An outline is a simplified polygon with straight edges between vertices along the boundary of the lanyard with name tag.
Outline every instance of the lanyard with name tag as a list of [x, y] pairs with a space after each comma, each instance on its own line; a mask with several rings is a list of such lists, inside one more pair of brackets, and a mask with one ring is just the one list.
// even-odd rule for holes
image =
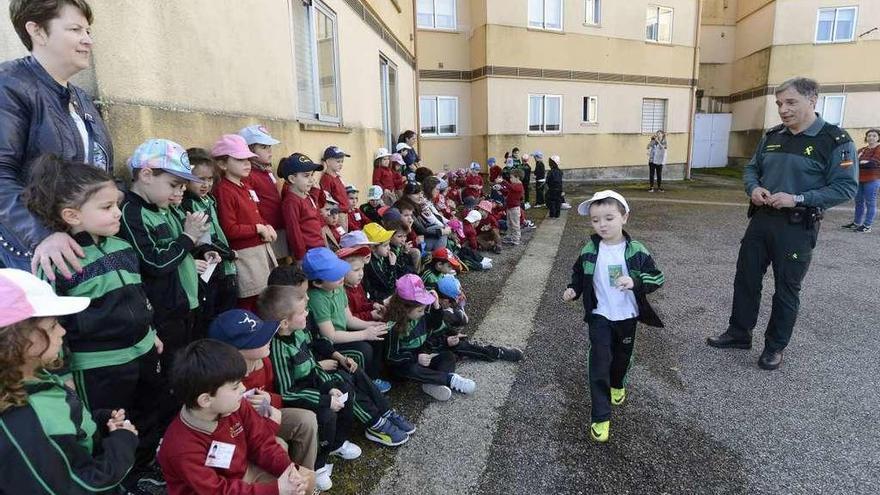
[[206, 457], [205, 466], [226, 469], [230, 467], [236, 446], [232, 444], [217, 441], [213, 441]]

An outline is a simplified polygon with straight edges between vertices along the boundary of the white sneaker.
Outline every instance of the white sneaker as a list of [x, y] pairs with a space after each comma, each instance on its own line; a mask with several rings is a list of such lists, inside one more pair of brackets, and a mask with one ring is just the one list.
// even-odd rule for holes
[[524, 205], [524, 209], [527, 210], [531, 208], [531, 206], [529, 202], [525, 202]]
[[484, 258], [481, 262], [481, 267], [485, 270], [492, 268], [492, 261]]
[[329, 453], [329, 455], [333, 455], [341, 457], [342, 459], [349, 460], [357, 459], [361, 455], [362, 451], [360, 447], [353, 443], [346, 440], [339, 448]]
[[489, 263], [492, 263], [494, 259], [487, 257], [484, 256], [483, 260], [488, 260]]
[[454, 390], [464, 394], [472, 394], [475, 390], [476, 385], [474, 381], [470, 379], [461, 376], [457, 374], [453, 373], [451, 378], [450, 387]]
[[315, 489], [318, 491], [327, 491], [332, 488], [331, 469], [327, 466], [333, 466], [331, 465], [326, 465], [321, 468], [315, 471]]
[[571, 209], [571, 205], [569, 203], [565, 202], [563, 202], [562, 204], [561, 202], [560, 208], [563, 209], [568, 210], [566, 209]]
[[422, 384], [421, 387], [424, 392], [432, 397], [436, 400], [441, 401], [446, 401], [451, 398], [452, 392], [450, 388], [442, 385], [426, 384]]

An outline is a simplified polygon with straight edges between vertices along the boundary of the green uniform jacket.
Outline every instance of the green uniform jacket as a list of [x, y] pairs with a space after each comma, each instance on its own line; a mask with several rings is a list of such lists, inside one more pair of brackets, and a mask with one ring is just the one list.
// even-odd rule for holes
[[185, 212], [203, 212], [207, 214], [209, 218], [209, 230], [211, 237], [211, 245], [202, 250], [216, 250], [223, 260], [222, 266], [224, 275], [236, 275], [236, 269], [233, 261], [235, 258], [235, 253], [230, 247], [227, 239], [219, 223], [219, 218], [216, 209], [216, 202], [214, 198], [209, 195], [201, 198], [186, 190], [181, 206], [181, 210]]
[[183, 233], [179, 219], [169, 209], [161, 209], [147, 202], [135, 193], [127, 191], [122, 206], [122, 226], [118, 235], [132, 244], [140, 261], [140, 270], [146, 292], [155, 310], [154, 321], [157, 325], [169, 320], [181, 317], [198, 307], [198, 278], [194, 260], [190, 253], [194, 246], [192, 239]]
[[[0, 488], [3, 493], [27, 495], [48, 494], [62, 495], [103, 494], [117, 493], [118, 486], [133, 466], [138, 439], [132, 432], [120, 429], [104, 437], [98, 434], [95, 422], [72, 390], [64, 386], [60, 378], [49, 374], [42, 374], [37, 381], [26, 382], [25, 386], [29, 399], [25, 406], [9, 409], [0, 414]], [[109, 414], [104, 413], [102, 423], [109, 419]]]
[[750, 196], [755, 187], [761, 186], [773, 193], [781, 192], [805, 196], [802, 205], [827, 209], [855, 197], [858, 187], [858, 157], [855, 145], [846, 131], [823, 120], [817, 116], [815, 122], [805, 130], [795, 136], [781, 124], [768, 130], [761, 140], [754, 155], [744, 169], [743, 178], [746, 193]]
[[152, 307], [141, 283], [138, 258], [129, 242], [115, 237], [100, 238], [96, 243], [90, 234], [83, 232], [73, 237], [85, 251], [85, 257], [79, 260], [83, 269], [81, 273], [74, 273], [70, 280], [58, 276], [52, 286], [58, 295], [87, 297], [91, 298], [90, 306], [80, 313], [59, 318], [67, 333], [64, 340], [71, 352], [69, 364], [71, 372], [127, 363], [148, 352], [154, 346], [155, 334], [151, 327], [153, 316]]
[[[634, 283], [633, 291], [635, 295], [639, 312], [638, 321], [650, 326], [659, 327], [664, 326], [661, 320], [647, 300], [646, 295], [660, 288], [664, 284], [665, 279], [661, 271], [657, 268], [651, 255], [642, 243], [631, 239], [628, 233], [624, 231], [626, 245], [624, 255], [628, 272]], [[574, 290], [576, 295], [575, 299], [582, 297], [583, 306], [585, 312], [584, 321], [588, 321], [598, 302], [593, 287], [593, 278], [601, 237], [597, 234], [593, 234], [573, 266], [571, 282], [568, 287]]]
[[[270, 343], [270, 358], [275, 374], [277, 390], [285, 407], [296, 407], [316, 411], [329, 407], [330, 402], [329, 389], [341, 387], [340, 377], [325, 372], [318, 363], [314, 353], [315, 345], [309, 330], [294, 330], [291, 336], [276, 335]], [[321, 356], [320, 359], [326, 359], [330, 356]]]

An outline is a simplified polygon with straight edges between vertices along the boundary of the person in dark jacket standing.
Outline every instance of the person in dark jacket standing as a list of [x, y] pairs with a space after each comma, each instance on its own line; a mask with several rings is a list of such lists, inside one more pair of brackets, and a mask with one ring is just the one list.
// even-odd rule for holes
[[549, 212], [548, 216], [551, 218], [559, 218], [564, 195], [562, 188], [563, 173], [559, 168], [560, 156], [554, 155], [549, 158], [550, 170], [546, 177], [547, 197], [547, 204]]
[[541, 151], [537, 151], [532, 154], [535, 159], [535, 164], [532, 175], [533, 175], [535, 186], [535, 203], [533, 206], [537, 208], [545, 206], [545, 190], [546, 174], [545, 165], [543, 161], [543, 155]]
[[108, 172], [112, 170], [113, 152], [109, 134], [90, 96], [68, 81], [76, 74], [89, 67], [93, 41], [91, 37], [90, 25], [93, 19], [91, 8], [85, 0], [11, 0], [9, 10], [15, 32], [32, 55], [0, 64], [0, 262], [3, 266], [35, 270], [38, 265], [54, 280], [56, 269], [66, 278], [82, 268], [78, 259], [85, 255], [80, 245], [67, 233], [53, 232], [28, 211], [20, 198], [32, 161], [41, 154], [52, 153], [65, 160], [90, 163]]
[[817, 241], [822, 211], [853, 198], [858, 186], [856, 178], [858, 172], [856, 148], [846, 131], [821, 119], [815, 112], [819, 89], [817, 81], [798, 77], [784, 82], [775, 89], [776, 102], [782, 123], [767, 131], [743, 173], [745, 189], [751, 200], [749, 223], [740, 246], [735, 277], [732, 309], [727, 331], [707, 339], [708, 345], [719, 348], [751, 349], [752, 331], [757, 322], [764, 275], [769, 264], [773, 265], [775, 285], [771, 314], [765, 334], [765, 346], [757, 364], [764, 370], [775, 370], [781, 365], [784, 350], [790, 341], [798, 311], [800, 287], [810, 265], [813, 250]]

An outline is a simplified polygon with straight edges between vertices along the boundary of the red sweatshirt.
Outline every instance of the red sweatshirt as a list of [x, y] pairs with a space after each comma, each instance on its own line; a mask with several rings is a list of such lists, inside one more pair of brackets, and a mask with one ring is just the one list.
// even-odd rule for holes
[[463, 229], [465, 236], [465, 240], [470, 247], [474, 250], [478, 249], [477, 237], [477, 233], [474, 225], [466, 221], [462, 221], [463, 225]]
[[279, 410], [282, 406], [281, 396], [277, 393], [274, 384], [274, 375], [272, 366], [269, 356], [262, 359], [263, 368], [255, 370], [241, 381], [247, 390], [256, 389], [263, 391], [268, 392], [271, 397], [271, 405]]
[[373, 185], [379, 185], [384, 190], [395, 191], [396, 187], [395, 172], [389, 167], [375, 166], [373, 171], [372, 182]]
[[281, 196], [277, 184], [277, 179], [269, 169], [265, 169], [258, 165], [252, 164], [251, 172], [249, 176], [245, 179], [251, 188], [256, 192], [259, 199], [258, 207], [262, 218], [276, 229], [284, 229], [283, 219], [281, 213]]
[[490, 214], [484, 218], [480, 220], [477, 225], [476, 230], [480, 232], [484, 232], [499, 228], [497, 219], [494, 215]]
[[354, 316], [365, 321], [374, 321], [371, 313], [373, 309], [373, 304], [368, 298], [365, 290], [362, 284], [357, 285], [359, 286], [351, 287], [345, 284], [345, 289], [349, 304], [349, 308]]
[[260, 245], [263, 241], [256, 231], [256, 224], [268, 224], [261, 215], [259, 210], [257, 193], [244, 181], [240, 186], [223, 177], [215, 188], [215, 195], [220, 225], [228, 240], [231, 248], [236, 250], [248, 248]]
[[489, 181], [492, 183], [500, 176], [502, 171], [502, 167], [498, 165], [493, 165], [489, 170]]
[[509, 209], [522, 206], [521, 205], [524, 193], [524, 188], [522, 183], [515, 183], [509, 182], [505, 184], [506, 191], [505, 198], [505, 207]]
[[318, 208], [312, 196], [300, 197], [288, 188], [284, 189], [282, 201], [282, 213], [287, 233], [287, 242], [292, 256], [297, 260], [302, 260], [307, 250], [312, 248], [325, 246], [322, 234], [323, 221]]
[[[280, 476], [291, 463], [287, 452], [276, 443], [275, 436], [279, 426], [271, 420], [261, 417], [247, 401], [243, 399], [237, 411], [214, 422], [209, 422], [196, 418], [184, 407], [165, 432], [157, 457], [166, 481], [168, 495], [195, 495], [200, 494], [223, 495], [274, 495], [278, 493], [277, 483], [248, 484], [242, 481], [249, 463], [255, 464], [275, 477]], [[206, 466], [214, 442], [234, 445], [232, 457], [228, 468]]]
[[478, 197], [482, 195], [483, 184], [483, 180], [481, 176], [477, 174], [472, 175], [468, 174], [465, 179], [465, 186], [461, 193], [463, 199], [469, 197]]
[[361, 230], [363, 226], [365, 224], [365, 217], [358, 208], [354, 207], [347, 212], [348, 220], [348, 231]]
[[349, 210], [350, 206], [345, 186], [341, 179], [338, 175], [332, 176], [328, 173], [324, 172], [321, 177], [320, 182], [321, 189], [329, 193], [330, 195], [338, 204], [340, 211], [345, 212]]

